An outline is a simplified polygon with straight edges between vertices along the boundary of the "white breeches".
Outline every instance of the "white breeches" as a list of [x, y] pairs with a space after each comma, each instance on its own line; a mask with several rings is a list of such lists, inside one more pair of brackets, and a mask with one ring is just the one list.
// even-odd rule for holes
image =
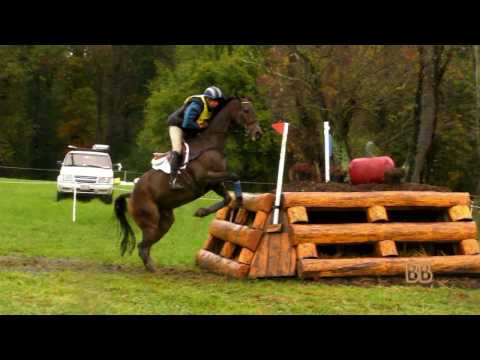
[[183, 134], [183, 130], [181, 128], [174, 126], [170, 126], [169, 129], [169, 133], [172, 145], [172, 150], [177, 152], [182, 155]]

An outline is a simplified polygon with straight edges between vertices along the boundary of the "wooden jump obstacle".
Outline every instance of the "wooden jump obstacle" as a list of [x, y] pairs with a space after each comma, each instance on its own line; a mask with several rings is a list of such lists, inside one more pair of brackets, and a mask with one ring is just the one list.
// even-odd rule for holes
[[480, 251], [477, 239], [477, 227], [472, 217], [469, 193], [451, 193], [408, 191], [387, 191], [382, 192], [322, 193], [283, 193], [280, 218], [282, 226], [276, 229], [270, 225], [272, 221], [274, 200], [274, 194], [245, 194], [242, 208], [236, 208], [233, 201], [229, 206], [218, 211], [209, 229], [209, 237], [197, 256], [197, 262], [200, 267], [214, 272], [238, 278], [265, 278], [298, 276], [304, 278], [364, 276], [395, 276], [404, 275], [408, 265], [429, 265], [434, 274], [480, 274]]

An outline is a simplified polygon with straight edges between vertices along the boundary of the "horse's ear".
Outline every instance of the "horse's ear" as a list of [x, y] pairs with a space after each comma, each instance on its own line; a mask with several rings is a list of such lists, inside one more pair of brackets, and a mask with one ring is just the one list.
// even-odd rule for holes
[[237, 91], [235, 91], [234, 94], [233, 98], [234, 97], [236, 99], [242, 100], [241, 99], [243, 98], [242, 94]]

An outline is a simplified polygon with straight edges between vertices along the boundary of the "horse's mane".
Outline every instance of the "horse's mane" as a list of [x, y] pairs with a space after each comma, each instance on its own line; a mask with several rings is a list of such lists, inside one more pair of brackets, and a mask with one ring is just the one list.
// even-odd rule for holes
[[[212, 113], [212, 120], [216, 118], [216, 116], [220, 114], [231, 102], [235, 100], [239, 100], [240, 102], [241, 98], [239, 97], [229, 97], [229, 98], [222, 100], [217, 108], [214, 109]], [[194, 138], [198, 136], [203, 135], [204, 132], [208, 130], [208, 128], [199, 131], [191, 132], [188, 130], [184, 130], [185, 138], [187, 142]]]
[[231, 101], [235, 100], [239, 100], [239, 97], [230, 97], [221, 101], [218, 107], [213, 110], [212, 119], [220, 113]]

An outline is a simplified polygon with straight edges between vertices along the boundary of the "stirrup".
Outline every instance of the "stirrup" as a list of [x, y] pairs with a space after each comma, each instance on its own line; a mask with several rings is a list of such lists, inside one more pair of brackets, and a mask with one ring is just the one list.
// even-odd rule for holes
[[185, 187], [176, 180], [179, 180], [175, 177], [170, 180], [169, 185], [171, 190], [183, 190], [184, 188]]

